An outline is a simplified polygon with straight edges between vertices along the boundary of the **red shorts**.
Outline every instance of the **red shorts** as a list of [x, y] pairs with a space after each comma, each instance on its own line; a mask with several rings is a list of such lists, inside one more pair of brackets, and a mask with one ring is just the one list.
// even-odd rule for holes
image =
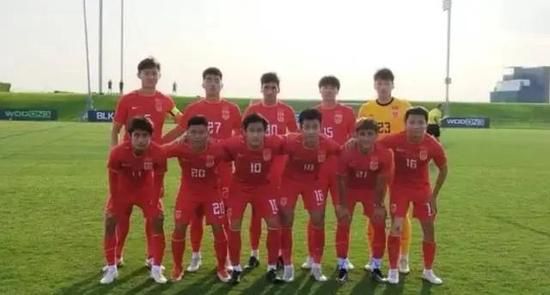
[[222, 197], [224, 200], [228, 198], [229, 194], [229, 189], [232, 179], [232, 170], [233, 168], [232, 163], [223, 163], [218, 166], [218, 171], [220, 179], [220, 185]]
[[333, 157], [329, 157], [325, 163], [321, 166], [319, 174], [319, 182], [324, 195], [327, 196], [330, 194], [332, 202], [335, 207], [339, 202], [339, 189], [338, 185], [337, 164], [337, 159]]
[[192, 219], [199, 213], [206, 216], [206, 224], [223, 224], [225, 216], [225, 206], [221, 199], [220, 193], [216, 192], [206, 193], [202, 193], [199, 195], [194, 195], [190, 192], [182, 192], [177, 198], [174, 210], [175, 222], [177, 224], [189, 224]]
[[348, 208], [351, 213], [354, 211], [356, 204], [360, 203], [363, 207], [363, 214], [368, 217], [371, 218], [374, 212], [374, 192], [372, 191], [361, 189], [348, 189], [347, 194], [347, 198]]
[[304, 207], [309, 211], [324, 210], [326, 202], [323, 192], [318, 182], [304, 181], [298, 181], [283, 177], [282, 186], [281, 186], [279, 203], [282, 208], [286, 208], [294, 210], [299, 195], [301, 195], [304, 203]]
[[419, 220], [426, 221], [435, 219], [436, 213], [432, 210], [430, 202], [430, 192], [425, 190], [418, 190], [406, 189], [392, 188], [390, 195], [390, 212], [397, 217], [406, 217], [411, 202], [413, 206], [413, 216]]
[[271, 167], [269, 179], [271, 180], [273, 185], [277, 188], [281, 188], [282, 178], [288, 157], [287, 155], [278, 155], [280, 156], [275, 156]]
[[266, 218], [277, 216], [279, 212], [278, 203], [278, 191], [272, 185], [267, 185], [252, 187], [233, 182], [230, 187], [229, 199], [227, 201], [228, 208], [227, 213], [229, 219], [241, 219], [245, 210], [247, 204], [251, 204], [253, 208], [261, 217]]
[[132, 209], [134, 205], [141, 208], [145, 218], [153, 218], [163, 214], [163, 205], [161, 200], [157, 198], [150, 199], [146, 198], [133, 198], [135, 199], [128, 198], [114, 199], [109, 197], [106, 204], [105, 208], [105, 212], [112, 215], [116, 217], [128, 216], [132, 213]]

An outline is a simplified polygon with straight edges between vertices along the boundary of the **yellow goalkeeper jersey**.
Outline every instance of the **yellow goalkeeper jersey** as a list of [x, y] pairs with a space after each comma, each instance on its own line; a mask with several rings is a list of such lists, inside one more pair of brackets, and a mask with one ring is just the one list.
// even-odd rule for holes
[[383, 138], [384, 136], [401, 132], [405, 130], [405, 120], [404, 120], [406, 111], [412, 106], [408, 101], [392, 97], [391, 101], [386, 104], [381, 104], [376, 100], [372, 100], [368, 101], [361, 106], [358, 112], [358, 119], [368, 118], [372, 118], [377, 121], [379, 128], [379, 138]]

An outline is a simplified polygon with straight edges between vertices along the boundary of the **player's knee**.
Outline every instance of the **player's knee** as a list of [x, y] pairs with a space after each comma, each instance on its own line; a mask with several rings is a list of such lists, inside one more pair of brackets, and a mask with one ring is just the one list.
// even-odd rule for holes
[[116, 230], [116, 219], [115, 217], [110, 215], [106, 215], [105, 220], [105, 232], [107, 235], [111, 235], [115, 234]]
[[433, 242], [435, 239], [435, 229], [433, 221], [423, 221], [421, 224], [423, 232], [423, 240], [427, 242]]
[[220, 224], [213, 224], [211, 225], [212, 231], [212, 232], [216, 234], [216, 233], [223, 232], [223, 226]]
[[163, 231], [164, 216], [161, 214], [153, 218], [152, 222], [153, 224], [153, 228], [156, 233], [164, 232]]
[[280, 218], [282, 226], [284, 226], [289, 227], [293, 225], [294, 217], [293, 213], [285, 210], [281, 210], [280, 213]]
[[390, 235], [393, 236], [401, 236], [403, 229], [403, 218], [394, 218], [392, 224], [390, 231]]
[[230, 230], [233, 231], [240, 231], [241, 229], [241, 220], [231, 220], [229, 226]]
[[269, 230], [277, 230], [281, 228], [281, 224], [280, 220], [276, 217], [274, 217], [266, 219], [266, 222]]
[[176, 224], [174, 230], [181, 234], [185, 236], [188, 226], [188, 224]]

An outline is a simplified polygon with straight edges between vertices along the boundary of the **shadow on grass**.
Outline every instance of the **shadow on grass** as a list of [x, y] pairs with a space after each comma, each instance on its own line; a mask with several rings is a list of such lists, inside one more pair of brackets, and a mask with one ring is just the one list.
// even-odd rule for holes
[[94, 274], [67, 287], [61, 289], [58, 294], [62, 294], [66, 295], [73, 294], [106, 294], [111, 290], [138, 276], [143, 276], [144, 278], [148, 278], [148, 272], [145, 268], [141, 268], [136, 270], [129, 274], [125, 275], [121, 278], [117, 279], [113, 284], [105, 285], [98, 284], [101, 278], [101, 274]]
[[516, 222], [512, 220], [508, 217], [492, 216], [487, 216], [490, 218], [498, 221], [504, 223], [514, 226], [521, 229], [529, 231], [536, 234], [544, 236], [550, 238], [550, 232], [547, 232], [532, 228], [520, 223]]

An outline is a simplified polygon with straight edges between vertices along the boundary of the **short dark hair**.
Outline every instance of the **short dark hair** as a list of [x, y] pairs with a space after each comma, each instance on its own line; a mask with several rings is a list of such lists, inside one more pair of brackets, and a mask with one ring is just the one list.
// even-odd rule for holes
[[312, 108], [308, 109], [306, 109], [301, 112], [298, 119], [300, 126], [302, 125], [305, 120], [318, 120], [320, 123], [322, 120], [322, 114], [319, 110]]
[[410, 115], [419, 115], [423, 116], [426, 121], [428, 121], [428, 111], [425, 107], [421, 106], [416, 106], [408, 109], [405, 114], [405, 120], [406, 122]]
[[243, 119], [242, 126], [245, 131], [251, 123], [262, 123], [264, 130], [267, 130], [268, 124], [267, 120], [262, 116], [256, 113], [253, 113], [248, 115]]
[[325, 76], [320, 79], [318, 85], [319, 89], [320, 88], [324, 86], [331, 86], [336, 87], [339, 91], [340, 87], [340, 83], [339, 79], [334, 76], [330, 75], [329, 76]]
[[264, 73], [261, 77], [261, 84], [273, 83], [277, 83], [276, 84], [278, 87], [280, 83], [280, 80], [278, 76], [275, 72], [267, 72], [269, 73]]
[[221, 70], [215, 67], [210, 67], [206, 69], [205, 69], [202, 74], [202, 78], [204, 79], [207, 77], [205, 76], [211, 75], [220, 77], [221, 80], [223, 77]]
[[358, 121], [355, 126], [355, 131], [358, 132], [362, 130], [372, 130], [376, 133], [378, 134], [379, 132], [379, 128], [378, 124], [376, 120], [372, 118], [366, 118]]
[[144, 59], [138, 64], [138, 72], [141, 72], [142, 70], [151, 69], [156, 69], [160, 71], [160, 63], [153, 57], [149, 57]]
[[394, 75], [392, 71], [390, 69], [386, 68], [382, 68], [377, 71], [374, 76], [374, 81], [381, 80], [385, 81], [389, 81], [393, 82], [394, 80]]
[[153, 126], [150, 120], [144, 117], [134, 117], [129, 121], [127, 130], [129, 134], [132, 134], [134, 131], [139, 130], [145, 131], [150, 134], [154, 133], [153, 132]]
[[198, 115], [191, 117], [187, 122], [187, 126], [188, 128], [192, 126], [202, 125], [206, 127], [208, 126], [208, 121], [204, 116], [200, 115]]

